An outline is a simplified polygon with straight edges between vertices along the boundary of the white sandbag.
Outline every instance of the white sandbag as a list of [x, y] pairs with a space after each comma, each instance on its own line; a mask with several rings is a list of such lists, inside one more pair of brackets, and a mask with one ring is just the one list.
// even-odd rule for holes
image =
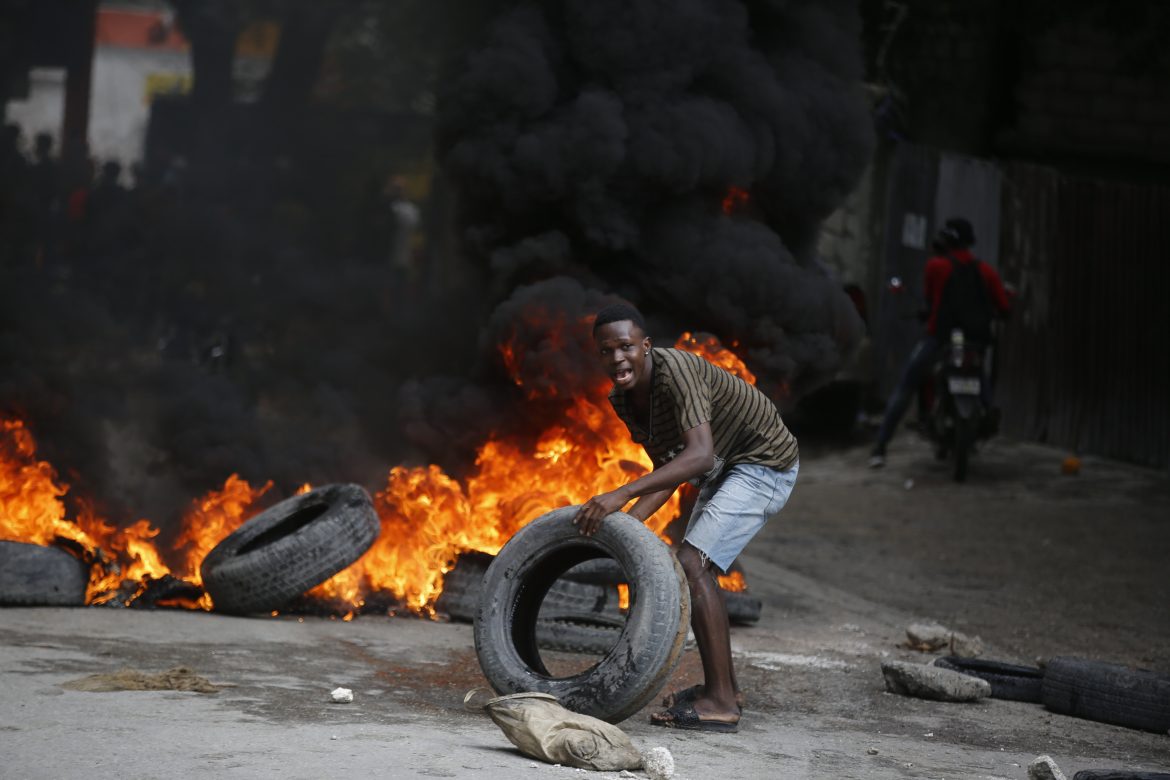
[[[492, 698], [475, 708], [484, 709], [506, 736], [524, 755], [551, 763], [601, 771], [636, 769], [642, 767], [642, 758], [626, 734], [618, 727], [596, 718], [570, 711], [561, 705], [554, 695], [538, 692], [526, 692]], [[477, 691], [472, 690], [465, 696], [465, 705], [469, 703]]]

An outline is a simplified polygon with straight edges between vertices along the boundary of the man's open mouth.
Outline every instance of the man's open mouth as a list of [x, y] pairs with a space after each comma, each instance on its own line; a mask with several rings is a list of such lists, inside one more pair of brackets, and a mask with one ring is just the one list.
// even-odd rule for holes
[[632, 370], [627, 368], [628, 369], [620, 369], [615, 372], [614, 377], [615, 382], [622, 383], [631, 378], [633, 374]]

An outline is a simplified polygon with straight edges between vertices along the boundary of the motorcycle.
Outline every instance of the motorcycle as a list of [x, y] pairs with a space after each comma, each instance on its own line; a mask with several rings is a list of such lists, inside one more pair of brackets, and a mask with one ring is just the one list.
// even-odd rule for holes
[[969, 459], [974, 450], [978, 439], [987, 437], [994, 426], [991, 420], [991, 414], [985, 403], [984, 383], [988, 381], [985, 368], [990, 366], [989, 347], [967, 340], [962, 331], [956, 329], [951, 332], [949, 345], [945, 346], [933, 372], [930, 384], [932, 396], [929, 404], [926, 429], [936, 448], [936, 458], [943, 460], [953, 455], [953, 476], [955, 481], [962, 482], [967, 477]]

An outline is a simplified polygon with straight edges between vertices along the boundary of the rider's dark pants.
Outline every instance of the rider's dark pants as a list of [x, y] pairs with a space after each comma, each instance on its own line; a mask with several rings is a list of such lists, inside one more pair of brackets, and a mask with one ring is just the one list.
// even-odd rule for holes
[[938, 355], [940, 347], [940, 340], [932, 335], [927, 335], [917, 344], [912, 352], [899, 384], [889, 399], [874, 448], [875, 452], [883, 452], [922, 382], [930, 370]]

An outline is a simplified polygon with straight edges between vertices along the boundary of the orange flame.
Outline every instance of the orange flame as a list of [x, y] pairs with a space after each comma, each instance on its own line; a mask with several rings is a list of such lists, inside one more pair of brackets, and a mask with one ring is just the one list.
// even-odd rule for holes
[[742, 572], [738, 571], [733, 571], [725, 575], [721, 575], [717, 578], [720, 587], [727, 591], [734, 592], [744, 592], [747, 588], [746, 581]]
[[252, 505], [274, 485], [271, 481], [257, 489], [252, 489], [249, 483], [233, 473], [226, 481], [222, 490], [212, 491], [192, 504], [183, 518], [183, 530], [173, 543], [173, 550], [184, 550], [186, 565], [184, 578], [198, 585], [202, 584], [200, 566], [205, 556], [222, 540], [241, 526], [256, 511], [249, 511]]
[[[68, 485], [58, 482], [55, 470], [48, 462], [36, 460], [36, 441], [21, 420], [0, 420], [0, 539], [45, 545], [53, 544], [59, 539], [70, 540], [98, 561], [92, 566], [86, 601], [92, 602], [111, 599], [122, 582], [161, 577], [169, 572], [152, 541], [159, 532], [144, 518], [125, 528], [117, 529], [100, 517], [88, 502], [81, 501], [78, 517], [68, 520], [63, 498], [69, 491]], [[98, 557], [98, 550], [116, 554], [112, 567]]]
[[747, 367], [745, 363], [733, 352], [724, 348], [717, 337], [708, 333], [696, 333], [684, 332], [680, 337], [675, 345], [677, 349], [688, 351], [703, 357], [710, 362], [720, 367], [752, 384], [756, 384], [756, 377]]
[[[436, 466], [391, 469], [385, 488], [376, 494], [375, 504], [382, 521], [382, 534], [360, 562], [323, 585], [323, 590], [352, 591], [363, 578], [368, 590], [388, 590], [401, 597], [412, 610], [428, 613], [441, 590], [442, 578], [462, 551], [476, 550], [494, 555], [517, 530], [553, 508], [577, 504], [651, 470], [652, 465], [644, 451], [631, 441], [618, 417], [594, 401], [578, 398], [567, 412], [564, 423], [549, 429], [527, 451], [515, 442], [493, 438], [481, 447], [476, 461], [477, 471], [461, 485]], [[677, 495], [649, 520], [650, 528], [660, 533], [678, 513]]]
[[96, 541], [74, 523], [65, 519], [66, 510], [62, 498], [68, 491], [68, 485], [58, 483], [56, 473], [49, 463], [36, 460], [36, 445], [32, 435], [20, 420], [4, 419], [0, 421], [0, 539], [38, 544], [51, 544], [58, 537], [74, 540], [89, 549], [96, 547]]
[[736, 186], [730, 186], [725, 194], [721, 203], [721, 208], [724, 214], [729, 215], [741, 210], [750, 202], [750, 193], [746, 190]]

